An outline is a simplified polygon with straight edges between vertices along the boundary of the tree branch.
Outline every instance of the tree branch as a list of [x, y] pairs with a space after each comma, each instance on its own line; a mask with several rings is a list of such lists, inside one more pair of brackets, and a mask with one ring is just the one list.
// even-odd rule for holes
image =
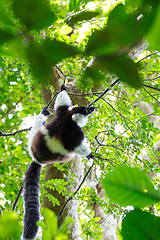
[[26, 131], [30, 131], [31, 129], [31, 127], [29, 128], [18, 130], [12, 133], [2, 133], [4, 132], [0, 131], [0, 136], [13, 136], [17, 134], [18, 133]]
[[120, 79], [119, 78], [109, 86], [111, 87], [109, 88], [108, 88], [102, 92], [102, 94], [89, 104], [88, 107], [92, 106], [92, 105], [98, 101], [109, 91], [110, 91], [113, 86], [119, 83], [120, 83]]

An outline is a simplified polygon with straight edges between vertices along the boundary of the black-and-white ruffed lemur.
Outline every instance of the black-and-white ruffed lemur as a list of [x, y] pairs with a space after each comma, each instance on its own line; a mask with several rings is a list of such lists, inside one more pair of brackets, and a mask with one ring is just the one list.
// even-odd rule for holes
[[28, 146], [29, 153], [32, 158], [32, 161], [27, 170], [25, 176], [23, 185], [24, 189], [23, 197], [24, 201], [24, 225], [21, 240], [29, 239], [33, 239], [37, 236], [38, 227], [36, 223], [40, 220], [40, 207], [39, 194], [40, 174], [41, 168], [44, 164], [48, 164], [57, 162], [64, 163], [71, 160], [75, 154], [88, 157], [88, 159], [93, 158], [91, 150], [88, 144], [83, 132], [81, 128], [86, 125], [88, 119], [88, 115], [94, 111], [94, 107], [87, 107], [83, 106], [79, 107], [72, 106], [72, 103], [70, 98], [66, 91], [65, 87], [62, 84], [61, 90], [56, 99], [54, 107], [55, 112], [55, 116], [50, 123], [46, 123], [46, 118], [50, 113], [45, 107], [43, 110], [36, 118], [34, 126], [31, 130], [29, 139]]

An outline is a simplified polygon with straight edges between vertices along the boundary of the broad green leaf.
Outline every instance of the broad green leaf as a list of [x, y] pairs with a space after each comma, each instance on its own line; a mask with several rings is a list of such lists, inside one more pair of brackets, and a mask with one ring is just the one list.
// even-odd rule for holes
[[160, 26], [160, 5], [159, 5], [157, 14], [156, 15], [154, 23], [151, 28], [149, 32], [146, 37], [148, 41], [150, 46], [153, 50], [158, 50], [159, 52], [160, 48], [160, 43], [159, 45], [160, 39], [160, 30], [159, 32]]
[[138, 209], [128, 213], [122, 222], [122, 229], [121, 233], [123, 237], [124, 240], [159, 240], [160, 238], [160, 231], [159, 226], [160, 228], [160, 218], [155, 216], [148, 212], [142, 211]]
[[52, 72], [52, 66], [56, 64], [57, 62], [69, 57], [77, 55], [80, 51], [77, 48], [60, 41], [56, 40], [52, 40], [46, 39], [42, 45], [38, 44], [32, 40], [28, 48], [28, 60], [30, 63], [34, 76], [40, 80], [40, 82], [44, 82], [49, 80], [51, 76]]
[[74, 24], [80, 21], [89, 20], [97, 16], [99, 13], [91, 11], [84, 11], [86, 12], [81, 12], [77, 14], [70, 17], [68, 21], [69, 23]]
[[33, 41], [32, 40], [28, 48], [28, 60], [30, 64], [32, 70], [35, 77], [36, 78], [41, 82], [48, 82], [51, 76], [52, 70], [52, 64], [49, 57], [48, 57], [47, 53], [42, 46], [38, 44]]
[[125, 0], [125, 6], [130, 9], [136, 9], [143, 6], [145, 1], [147, 0], [133, 0], [135, 1], [129, 0]]
[[132, 206], [140, 208], [149, 205], [156, 203], [160, 200], [160, 192], [154, 189], [154, 187], [148, 176], [141, 171], [135, 168], [131, 168], [127, 166], [121, 166], [119, 167], [105, 175], [103, 182], [106, 193], [107, 196], [113, 201], [117, 203], [122, 206], [132, 205]]
[[138, 72], [138, 65], [131, 60], [131, 59], [124, 55], [107, 55], [105, 56], [97, 57], [97, 59], [100, 63], [102, 71], [105, 69], [117, 75], [120, 79], [122, 81], [137, 89], [141, 87], [142, 85]]
[[82, 53], [79, 49], [73, 46], [69, 45], [64, 42], [59, 41], [54, 39], [54, 40], [47, 39], [42, 45], [43, 52], [44, 50], [46, 54], [52, 63], [52, 64], [56, 64], [57, 62], [69, 57], [74, 56], [78, 54]]
[[20, 227], [19, 222], [17, 216], [18, 215], [14, 212], [5, 212], [4, 215], [0, 215], [0, 239], [3, 240], [9, 239], [11, 238], [15, 239], [19, 239], [20, 231]]
[[45, 223], [48, 229], [49, 229], [53, 236], [56, 235], [58, 229], [58, 225], [56, 216], [54, 212], [47, 208], [44, 208], [44, 211]]
[[14, 25], [12, 18], [11, 19], [10, 14], [8, 10], [4, 4], [3, 1], [0, 1], [0, 22], [6, 25], [12, 25], [10, 26]]
[[70, 27], [67, 25], [65, 25], [65, 27], [64, 25], [60, 31], [61, 35], [65, 34], [69, 34], [73, 31], [72, 27]]
[[110, 40], [112, 38], [111, 34], [105, 26], [105, 28], [101, 30], [97, 30], [93, 33], [89, 39], [88, 43], [85, 50], [87, 54], [93, 54], [100, 55], [109, 54], [117, 51], [117, 45], [114, 40], [112, 43]]
[[17, 37], [11, 38], [11, 40], [9, 40], [9, 43], [6, 48], [6, 45], [2, 45], [0, 49], [1, 54], [5, 57], [5, 56], [9, 57], [8, 56], [15, 58], [19, 58], [26, 61], [27, 57], [26, 56], [26, 51], [28, 47], [30, 41], [19, 36], [15, 36]]
[[125, 8], [123, 4], [118, 4], [113, 10], [110, 14], [107, 24], [108, 25], [101, 30], [96, 30], [89, 39], [86, 49], [86, 52], [92, 52], [98, 55], [104, 55], [104, 54], [113, 52], [117, 51], [120, 46], [124, 46], [134, 44], [137, 42], [141, 35], [140, 36], [140, 32], [138, 29], [139, 25], [138, 27], [137, 16], [134, 14], [130, 14], [130, 15], [125, 12]]
[[14, 12], [17, 16], [17, 17], [21, 19], [21, 20], [25, 25], [27, 29], [34, 29], [38, 30], [51, 25], [56, 19], [55, 15], [50, 9], [50, 1], [48, 0], [43, 0], [39, 1], [35, 0], [22, 0], [24, 1], [18, 0], [14, 0], [13, 3], [13, 8]]
[[75, 11], [75, 12], [79, 11], [79, 0], [70, 0], [69, 3], [69, 8], [70, 12]]
[[[144, 5], [141, 11], [135, 11], [131, 14], [127, 14], [125, 8], [124, 4], [119, 4], [114, 8], [110, 14], [107, 24], [104, 28], [100, 30], [96, 30], [90, 37], [88, 43], [86, 47], [86, 53], [94, 54], [99, 55], [103, 55], [113, 53], [119, 50], [120, 47], [128, 46], [132, 46], [138, 43], [138, 41], [142, 39], [149, 29], [153, 23], [158, 4], [156, 0], [155, 2], [148, 4]], [[138, 16], [143, 15], [140, 17]]]
[[81, 80], [81, 87], [82, 85], [83, 89], [87, 89], [85, 88], [89, 87], [90, 83], [90, 80], [89, 79], [93, 80], [93, 81], [95, 84], [98, 83], [105, 81], [106, 78], [104, 74], [99, 70], [94, 67], [90, 66], [92, 67], [87, 67], [85, 70], [84, 74]]
[[60, 229], [59, 227], [58, 232], [61, 234], [65, 234], [70, 226], [72, 222], [73, 223], [74, 223], [74, 219], [71, 218], [73, 217], [68, 216], [67, 217], [66, 216], [62, 225], [61, 223]]
[[0, 45], [8, 41], [13, 38], [13, 35], [5, 31], [0, 29]]

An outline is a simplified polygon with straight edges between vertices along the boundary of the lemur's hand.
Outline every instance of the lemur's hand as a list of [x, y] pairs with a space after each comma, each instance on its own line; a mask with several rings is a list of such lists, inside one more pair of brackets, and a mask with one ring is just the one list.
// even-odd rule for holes
[[94, 157], [92, 153], [92, 152], [87, 156], [86, 156], [88, 160], [93, 159], [94, 159]]
[[65, 85], [63, 83], [61, 86], [61, 91], [65, 90], [66, 92], [67, 89]]
[[51, 115], [51, 112], [46, 108], [48, 107], [44, 107], [41, 113], [45, 116], [50, 115]]

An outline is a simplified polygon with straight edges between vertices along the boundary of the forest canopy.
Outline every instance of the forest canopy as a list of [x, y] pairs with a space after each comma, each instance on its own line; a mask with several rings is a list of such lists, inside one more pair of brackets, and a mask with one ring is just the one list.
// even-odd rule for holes
[[[58, 163], [54, 164], [54, 169], [50, 166], [42, 168], [40, 189], [41, 215], [40, 230], [37, 239], [49, 240], [54, 239], [134, 239], [139, 240], [160, 239], [160, 193], [159, 189], [160, 183], [160, 100], [159, 96], [160, 88], [160, 44], [160, 2], [156, 0], [97, 1], [77, 0], [60, 1], [44, 0], [0, 0], [0, 131], [0, 239], [20, 239], [23, 225], [23, 200], [21, 191], [24, 174], [31, 160], [27, 150], [28, 137], [36, 115], [48, 104], [51, 98], [55, 99], [62, 83], [66, 84], [68, 93], [72, 99], [74, 105], [82, 105], [93, 106], [97, 109], [90, 117], [87, 126], [83, 129], [91, 147], [94, 157], [93, 161], [78, 157], [69, 163], [63, 165]], [[54, 116], [53, 103], [49, 109]]]

